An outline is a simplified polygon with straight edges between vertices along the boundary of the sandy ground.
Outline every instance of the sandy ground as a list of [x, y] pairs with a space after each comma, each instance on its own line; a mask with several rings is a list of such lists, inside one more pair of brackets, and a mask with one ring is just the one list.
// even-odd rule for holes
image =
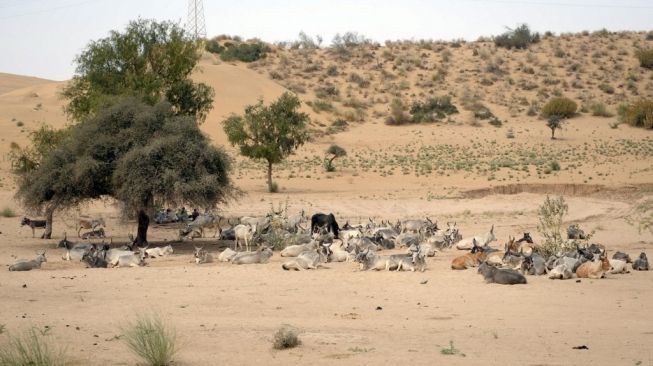
[[[41, 270], [19, 273], [0, 270], [0, 322], [9, 333], [47, 325], [57, 343], [66, 346], [74, 365], [132, 365], [138, 363], [117, 338], [123, 326], [141, 312], [157, 312], [177, 328], [183, 346], [177, 358], [180, 365], [315, 364], [379, 365], [383, 363], [500, 365], [653, 365], [653, 323], [647, 311], [653, 298], [653, 273], [643, 272], [609, 276], [603, 280], [559, 281], [530, 277], [526, 286], [507, 287], [485, 284], [475, 270], [455, 272], [448, 267], [458, 251], [445, 251], [430, 259], [425, 273], [359, 272], [355, 263], [335, 263], [316, 271], [284, 272], [277, 253], [267, 265], [190, 264], [192, 244], [202, 245], [216, 254], [223, 244], [207, 237], [194, 243], [174, 244], [177, 252], [169, 258], [153, 260], [144, 268], [95, 270], [64, 261], [55, 245], [67, 232], [69, 239], [76, 231], [76, 220], [82, 216], [106, 218], [107, 232], [118, 243], [135, 231], [135, 222], [121, 222], [118, 211], [110, 202], [97, 202], [55, 216], [54, 240], [33, 239], [29, 229], [18, 225], [24, 212], [13, 198], [16, 187], [8, 166], [11, 143], [27, 146], [30, 132], [47, 123], [59, 129], [67, 124], [58, 93], [64, 84], [0, 73], [0, 209], [13, 208], [19, 217], [0, 218], [0, 264], [4, 269], [17, 258], [33, 258], [35, 250], [48, 249], [48, 261]], [[462, 98], [458, 86], [482, 92], [485, 104], [505, 123], [503, 128], [470, 126], [468, 110], [444, 123], [394, 127], [384, 125], [390, 93], [385, 91], [373, 61], [359, 67], [374, 82], [369, 89], [348, 91], [347, 73], [360, 69], [352, 63], [341, 65], [337, 86], [371, 105], [364, 122], [351, 123], [345, 132], [317, 137], [274, 171], [282, 193], [267, 194], [260, 166], [238, 157], [226, 143], [220, 120], [262, 97], [268, 102], [286, 90], [282, 85], [303, 82], [308, 91], [301, 100], [313, 100], [322, 72], [303, 72], [303, 54], [284, 55], [292, 60], [286, 80], [272, 81], [267, 74], [282, 67], [281, 52], [258, 65], [229, 64], [206, 55], [195, 78], [216, 88], [216, 107], [201, 127], [216, 144], [225, 147], [235, 160], [234, 184], [245, 193], [240, 199], [218, 209], [226, 216], [258, 215], [287, 202], [291, 215], [304, 208], [307, 213], [333, 212], [341, 223], [429, 217], [442, 223], [456, 220], [464, 236], [479, 234], [495, 224], [499, 248], [512, 236], [528, 231], [539, 241], [536, 210], [547, 194], [564, 194], [571, 208], [564, 224], [577, 223], [596, 234], [592, 241], [637, 256], [642, 250], [652, 254], [653, 234], [639, 231], [626, 221], [636, 203], [653, 196], [653, 138], [651, 132], [622, 125], [613, 130], [608, 124], [616, 119], [583, 115], [570, 120], [553, 143], [543, 120], [507, 108], [520, 96], [535, 104], [539, 91], [515, 91], [509, 80], [531, 79], [551, 94], [558, 87], [578, 100], [603, 100], [611, 110], [635, 93], [622, 86], [625, 73], [635, 73], [634, 83], [641, 96], [650, 96], [653, 89], [649, 76], [628, 55], [632, 42], [644, 35], [613, 36], [616, 46], [607, 56], [592, 57], [590, 50], [599, 50], [611, 39], [593, 40], [588, 51], [580, 47], [590, 39], [586, 37], [545, 41], [528, 52], [508, 53], [501, 49], [482, 64], [503, 56], [507, 75], [496, 79], [493, 86], [479, 86], [480, 72], [470, 46], [454, 49], [446, 83], [434, 91], [416, 86], [418, 80], [428, 80], [442, 61], [440, 52], [427, 52], [425, 68], [406, 69], [410, 87], [402, 92], [407, 100], [454, 90], [456, 104]], [[285, 323], [299, 328], [303, 345], [293, 350], [274, 351], [271, 342], [274, 332]], [[552, 57], [557, 41], [585, 57], [579, 72], [567, 71], [566, 60]], [[325, 173], [321, 165], [325, 149], [333, 142], [347, 148], [348, 157], [336, 160], [337, 172]], [[151, 227], [151, 242], [173, 242], [177, 227]], [[595, 87], [594, 74], [618, 87], [617, 94], [606, 96]], [[511, 168], [489, 169], [496, 158], [530, 159]], [[318, 114], [303, 106], [314, 121], [327, 124], [337, 116]], [[311, 56], [325, 67], [335, 62], [325, 51]], [[552, 73], [561, 80], [560, 86], [542, 86], [543, 78]], [[559, 161], [562, 170], [544, 174], [549, 159]], [[536, 67], [536, 75], [523, 75], [521, 62]], [[585, 84], [582, 90], [568, 87], [577, 77]], [[450, 167], [451, 162], [471, 165], [469, 171]], [[455, 355], [441, 354], [452, 343], [458, 351]], [[433, 172], [421, 172], [423, 163], [433, 163]], [[440, 155], [419, 157], [433, 148]], [[505, 137], [508, 127], [514, 131], [515, 139]], [[544, 155], [544, 163], [530, 164]], [[585, 344], [590, 350], [571, 349]], [[539, 62], [528, 61], [532, 52]]]

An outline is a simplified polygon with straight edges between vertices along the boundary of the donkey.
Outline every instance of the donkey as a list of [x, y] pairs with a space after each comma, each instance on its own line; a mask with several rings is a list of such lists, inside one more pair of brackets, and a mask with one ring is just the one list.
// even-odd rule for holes
[[33, 220], [26, 217], [22, 217], [24, 218], [21, 221], [21, 227], [24, 226], [28, 226], [32, 229], [33, 237], [35, 237], [35, 228], [41, 228], [45, 229], [46, 227], [46, 220]]

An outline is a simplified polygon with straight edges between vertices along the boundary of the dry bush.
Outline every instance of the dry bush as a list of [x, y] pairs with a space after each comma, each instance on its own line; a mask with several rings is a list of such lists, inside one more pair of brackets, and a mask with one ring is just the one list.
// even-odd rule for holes
[[45, 337], [45, 332], [33, 327], [20, 336], [9, 336], [8, 342], [0, 347], [0, 365], [5, 366], [62, 366], [66, 364], [66, 356], [64, 350], [53, 347]]
[[621, 122], [628, 124], [635, 127], [642, 127], [648, 129], [653, 129], [653, 99], [642, 99], [628, 105], [621, 107], [619, 113]]
[[568, 118], [573, 116], [576, 112], [577, 108], [577, 103], [570, 99], [565, 97], [554, 97], [547, 102], [541, 109], [541, 113], [543, 117], [549, 117], [556, 116], [564, 118]]
[[178, 350], [176, 332], [174, 328], [168, 325], [157, 315], [151, 315], [141, 314], [130, 324], [123, 331], [123, 341], [132, 352], [139, 357], [149, 365], [154, 366], [161, 366], [170, 365], [174, 356]]
[[274, 349], [280, 350], [292, 348], [296, 347], [301, 344], [299, 337], [298, 331], [293, 327], [287, 325], [283, 325], [274, 335], [273, 344]]
[[653, 69], [653, 49], [647, 49], [645, 50], [644, 49], [636, 51], [636, 56], [640, 62], [640, 66], [645, 68], [652, 69]]

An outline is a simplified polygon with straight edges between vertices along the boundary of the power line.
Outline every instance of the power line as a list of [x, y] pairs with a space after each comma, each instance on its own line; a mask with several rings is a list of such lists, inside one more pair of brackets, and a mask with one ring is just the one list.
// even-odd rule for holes
[[12, 15], [4, 17], [0, 17], [0, 20], [3, 20], [16, 18], [33, 15], [52, 12], [58, 10], [82, 5], [93, 2], [101, 1], [103, 0], [88, 0], [74, 3], [46, 9], [43, 9], [35, 11]]
[[624, 9], [641, 9], [639, 10], [653, 9], [653, 6], [637, 5], [625, 5], [603, 4], [592, 4], [572, 3], [550, 2], [537, 1], [511, 0], [463, 0], [463, 1], [483, 3], [499, 3], [504, 4], [525, 5], [548, 6], [567, 7], [590, 8]]

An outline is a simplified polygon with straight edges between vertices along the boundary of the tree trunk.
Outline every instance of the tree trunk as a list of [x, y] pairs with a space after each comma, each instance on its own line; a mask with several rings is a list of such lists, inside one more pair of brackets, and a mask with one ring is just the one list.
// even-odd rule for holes
[[554, 132], [555, 134], [555, 129], [553, 128], [551, 128], [552, 133], [551, 138], [551, 139], [555, 139]]
[[144, 209], [140, 209], [138, 213], [138, 224], [137, 235], [135, 243], [137, 246], [142, 247], [147, 245], [147, 233], [149, 225], [150, 220], [148, 215]]
[[337, 156], [333, 155], [335, 156], [331, 157], [328, 161], [327, 168], [328, 171], [334, 171], [335, 169], [332, 164], [333, 162]]
[[267, 180], [269, 192], [272, 192], [272, 162], [270, 161], [268, 161], [268, 169]]
[[51, 239], [52, 232], [53, 218], [54, 209], [49, 207], [46, 211], [46, 225], [45, 230], [41, 238], [44, 239]]

